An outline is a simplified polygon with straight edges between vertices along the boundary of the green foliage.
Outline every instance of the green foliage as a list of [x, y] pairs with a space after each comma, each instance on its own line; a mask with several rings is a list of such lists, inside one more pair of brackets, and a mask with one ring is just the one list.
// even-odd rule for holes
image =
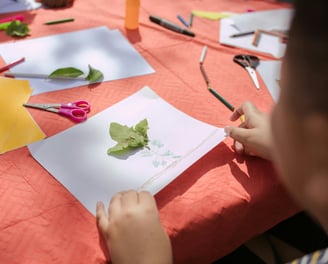
[[[80, 76], [84, 74], [82, 70], [72, 67], [67, 67], [65, 68], [61, 68], [57, 69], [51, 73], [48, 77], [49, 78], [75, 78]], [[95, 82], [99, 80], [103, 79], [103, 73], [89, 65], [88, 64], [89, 70], [89, 72], [86, 78], [84, 79], [90, 82]]]
[[83, 73], [82, 71], [76, 68], [72, 67], [69, 67], [65, 68], [60, 68], [54, 71], [48, 76], [49, 78], [66, 77], [74, 78], [82, 75]]
[[0, 30], [5, 30], [7, 35], [15, 37], [23, 37], [29, 34], [29, 28], [27, 24], [17, 20], [14, 21], [10, 22], [8, 22], [0, 24]]
[[147, 147], [148, 141], [148, 137], [147, 132], [148, 128], [148, 122], [146, 118], [138, 123], [135, 127], [130, 127], [113, 122], [110, 125], [109, 133], [112, 139], [116, 141], [117, 143], [115, 146], [108, 149], [107, 153], [110, 154], [123, 152], [130, 149], [130, 148], [134, 149], [136, 148]]
[[5, 31], [9, 26], [11, 23], [12, 22], [4, 22], [6, 23], [1, 23], [0, 26], [0, 30], [1, 30]]
[[89, 65], [88, 64], [89, 70], [89, 72], [87, 77], [85, 78], [90, 82], [95, 82], [101, 79], [103, 79], [103, 77], [104, 77], [102, 72], [96, 69]]

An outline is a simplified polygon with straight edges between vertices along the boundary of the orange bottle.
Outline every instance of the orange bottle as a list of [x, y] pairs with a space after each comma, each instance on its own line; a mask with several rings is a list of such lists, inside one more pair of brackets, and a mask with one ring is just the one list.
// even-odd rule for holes
[[125, 27], [130, 30], [137, 29], [139, 25], [139, 14], [140, 4], [140, 0], [126, 0], [125, 20]]

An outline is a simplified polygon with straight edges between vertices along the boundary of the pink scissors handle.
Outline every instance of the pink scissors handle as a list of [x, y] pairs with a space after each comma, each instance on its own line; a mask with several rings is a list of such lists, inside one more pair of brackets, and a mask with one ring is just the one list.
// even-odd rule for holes
[[58, 109], [58, 114], [65, 116], [71, 119], [72, 121], [77, 122], [82, 122], [87, 120], [87, 112], [81, 108], [66, 108], [62, 107]]
[[60, 106], [61, 108], [72, 109], [79, 109], [83, 110], [87, 113], [90, 112], [90, 105], [87, 101], [81, 100], [79, 101], [73, 102], [65, 104], [63, 104]]

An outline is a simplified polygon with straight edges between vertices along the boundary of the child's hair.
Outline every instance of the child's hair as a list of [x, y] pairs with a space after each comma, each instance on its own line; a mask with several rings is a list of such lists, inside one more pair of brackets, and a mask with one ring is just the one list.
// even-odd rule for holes
[[289, 80], [286, 84], [289, 88], [288, 97], [296, 111], [302, 114], [313, 112], [318, 112], [328, 117], [328, 30], [327, 26], [328, 18], [328, 0], [294, 0], [295, 14], [290, 28], [286, 54], [286, 69], [291, 78], [285, 78]]
[[53, 8], [62, 7], [68, 6], [72, 4], [74, 0], [41, 0], [42, 4], [46, 5], [45, 6]]

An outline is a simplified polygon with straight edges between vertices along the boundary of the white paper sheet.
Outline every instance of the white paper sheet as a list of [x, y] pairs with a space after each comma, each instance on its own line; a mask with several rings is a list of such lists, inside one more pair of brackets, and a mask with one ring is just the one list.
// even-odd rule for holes
[[281, 61], [261, 61], [261, 62], [257, 68], [258, 73], [260, 74], [275, 103], [276, 102], [277, 102], [279, 97], [280, 91], [280, 87], [279, 83], [280, 79], [281, 63]]
[[261, 11], [235, 15], [231, 17], [220, 20], [220, 31], [219, 42], [222, 44], [242, 48], [253, 51], [270, 55], [276, 58], [280, 58], [285, 54], [286, 44], [280, 42], [278, 37], [266, 34], [262, 34], [258, 46], [253, 45], [254, 34], [235, 38], [229, 36], [242, 32], [256, 31], [257, 29], [268, 30], [280, 30], [284, 31], [289, 29], [290, 22], [293, 14], [293, 9], [279, 9], [277, 10]]
[[[119, 191], [130, 189], [145, 189], [154, 194], [163, 188], [206, 153], [220, 143], [225, 138], [223, 129], [212, 126], [195, 119], [178, 110], [162, 99], [148, 87], [144, 87], [143, 89], [91, 118], [84, 123], [75, 126], [63, 132], [44, 140], [29, 145], [29, 149], [35, 159], [72, 193], [90, 212], [94, 214], [96, 202], [101, 201], [107, 203], [112, 196]], [[107, 149], [117, 144], [109, 137], [109, 126], [111, 122], [117, 122], [123, 125], [133, 126], [146, 117], [149, 127], [148, 134], [150, 151], [146, 148], [137, 150], [129, 156], [119, 157], [112, 156], [107, 154]]]
[[36, 9], [42, 6], [41, 4], [33, 0], [16, 0], [18, 1], [10, 0], [1, 0], [0, 3], [0, 13], [4, 13], [15, 12], [30, 10]]
[[233, 20], [235, 26], [239, 31], [244, 32], [260, 29], [265, 30], [277, 30], [288, 31], [293, 14], [293, 9], [277, 9], [275, 10], [271, 10], [251, 12], [246, 13], [242, 14], [234, 15], [230, 18]]
[[[88, 64], [101, 71], [104, 75], [103, 81], [107, 81], [153, 73], [154, 70], [126, 39], [119, 30], [110, 30], [105, 26], [95, 28], [50, 36], [27, 40], [18, 41], [13, 43], [7, 43], [0, 45], [0, 54], [7, 64], [21, 57], [25, 57], [25, 62], [18, 65], [12, 68], [11, 72], [16, 73], [45, 74], [46, 76], [58, 68], [73, 67], [80, 69], [87, 75], [88, 71]], [[75, 87], [88, 84], [88, 82], [83, 80], [61, 80], [32, 78], [28, 78], [34, 90], [32, 95], [52, 91]]]

